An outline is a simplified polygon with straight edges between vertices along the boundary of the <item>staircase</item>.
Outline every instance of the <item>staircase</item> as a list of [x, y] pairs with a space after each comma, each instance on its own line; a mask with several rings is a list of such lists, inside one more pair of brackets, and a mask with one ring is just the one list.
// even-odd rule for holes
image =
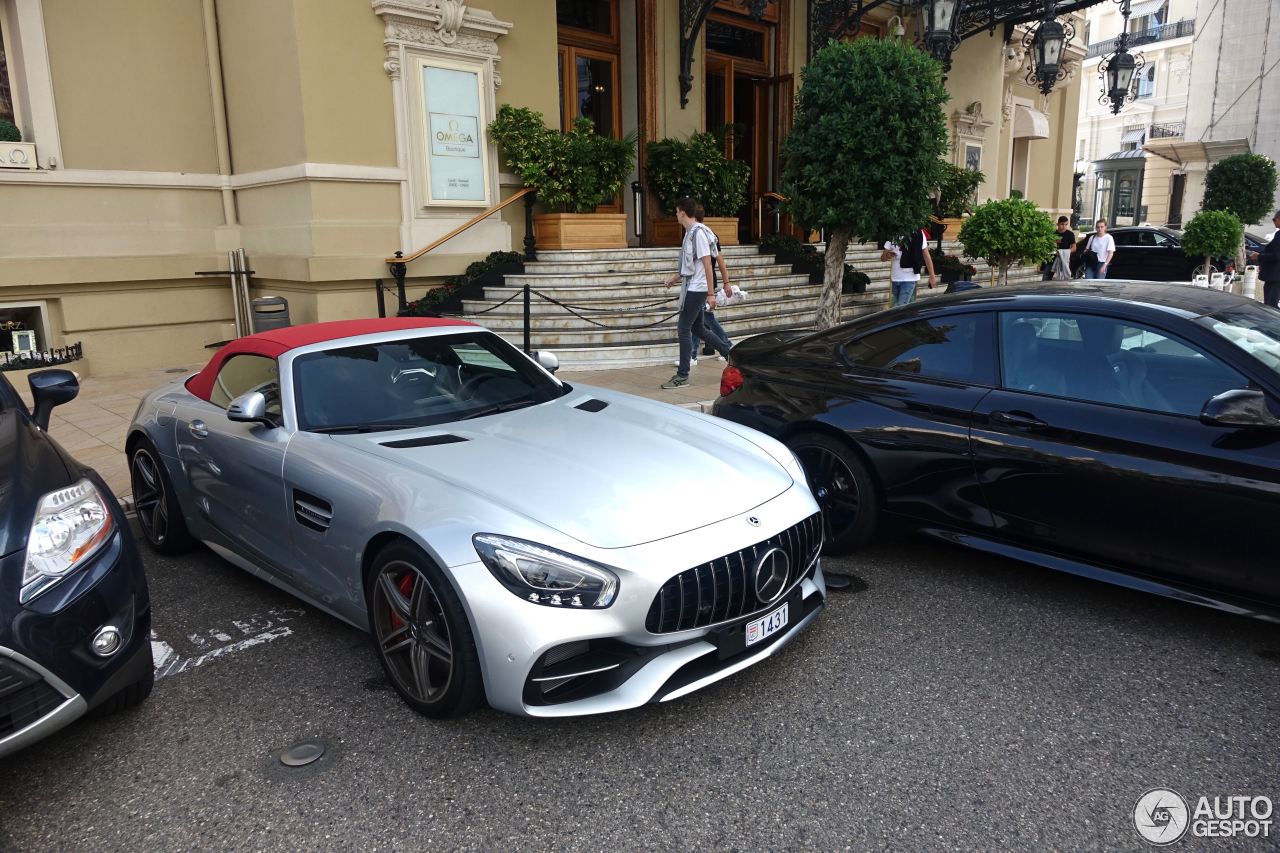
[[[565, 370], [658, 365], [671, 362], [677, 354], [675, 311], [678, 288], [665, 289], [661, 283], [674, 270], [678, 248], [647, 249], [539, 251], [539, 261], [527, 263], [525, 274], [507, 276], [503, 287], [485, 288], [483, 299], [465, 300], [461, 317], [486, 326], [514, 342], [522, 342], [524, 310], [521, 296], [501, 305], [525, 286], [571, 307], [575, 314], [536, 295], [531, 298], [531, 348], [554, 351]], [[822, 284], [811, 284], [805, 275], [791, 275], [790, 266], [776, 264], [773, 255], [760, 255], [756, 246], [724, 247], [731, 282], [749, 293], [747, 302], [718, 311], [717, 318], [733, 342], [766, 331], [812, 326]], [[846, 261], [872, 278], [866, 293], [842, 296], [843, 321], [886, 308], [890, 304], [889, 264], [880, 261], [877, 248], [860, 245], [849, 248]], [[1017, 268], [1009, 272], [1009, 283], [1040, 280], [1039, 270]], [[986, 265], [978, 262], [975, 280], [985, 284], [990, 274]], [[918, 298], [941, 294], [945, 287], [930, 291], [922, 284]], [[944, 243], [947, 253], [957, 253], [957, 244]]]

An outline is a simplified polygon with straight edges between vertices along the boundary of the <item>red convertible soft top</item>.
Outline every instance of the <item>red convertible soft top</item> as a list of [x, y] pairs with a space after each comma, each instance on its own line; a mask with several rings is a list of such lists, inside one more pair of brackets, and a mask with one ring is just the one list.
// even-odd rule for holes
[[307, 324], [262, 332], [233, 340], [218, 350], [202, 370], [186, 382], [186, 387], [193, 395], [209, 401], [217, 373], [230, 356], [242, 354], [254, 354], [274, 359], [290, 350], [313, 344], [372, 334], [415, 329], [435, 328], [444, 326], [471, 327], [476, 324], [452, 319], [407, 317], [346, 320]]

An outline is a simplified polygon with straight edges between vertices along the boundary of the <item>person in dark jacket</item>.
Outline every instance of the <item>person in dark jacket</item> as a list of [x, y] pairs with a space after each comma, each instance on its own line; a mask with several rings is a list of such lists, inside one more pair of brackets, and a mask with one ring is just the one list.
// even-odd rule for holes
[[1259, 279], [1264, 283], [1263, 290], [1263, 303], [1280, 309], [1280, 211], [1277, 211], [1272, 220], [1273, 224], [1278, 230], [1266, 247], [1260, 252], [1250, 252], [1250, 260], [1259, 264]]

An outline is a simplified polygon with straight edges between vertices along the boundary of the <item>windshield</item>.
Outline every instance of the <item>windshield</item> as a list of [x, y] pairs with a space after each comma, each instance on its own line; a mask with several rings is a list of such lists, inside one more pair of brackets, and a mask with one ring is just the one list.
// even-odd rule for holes
[[1280, 375], [1280, 314], [1271, 309], [1258, 306], [1240, 306], [1198, 318], [1198, 322], [1251, 355], [1273, 372]]
[[433, 336], [339, 348], [297, 356], [293, 365], [296, 406], [300, 430], [327, 432], [356, 432], [417, 427], [483, 416], [548, 401], [564, 394], [564, 387], [536, 367], [516, 349], [491, 332]]

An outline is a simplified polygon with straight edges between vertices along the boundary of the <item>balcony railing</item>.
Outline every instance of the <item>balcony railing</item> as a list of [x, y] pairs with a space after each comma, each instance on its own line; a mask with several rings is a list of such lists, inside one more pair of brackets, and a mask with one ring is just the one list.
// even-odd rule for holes
[[[1135, 33], [1130, 34], [1129, 40], [1130, 48], [1160, 41], [1195, 35], [1195, 19], [1187, 19], [1168, 23]], [[1105, 55], [1114, 51], [1117, 45], [1118, 39], [1112, 38], [1089, 46], [1086, 59]]]
[[1183, 137], [1185, 130], [1185, 122], [1169, 122], [1151, 125], [1148, 135], [1148, 139]]

